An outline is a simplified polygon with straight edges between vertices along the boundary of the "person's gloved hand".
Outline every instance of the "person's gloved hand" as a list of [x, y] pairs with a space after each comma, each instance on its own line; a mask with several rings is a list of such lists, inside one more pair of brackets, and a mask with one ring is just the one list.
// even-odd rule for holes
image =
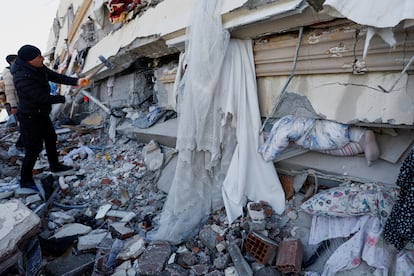
[[68, 93], [66, 94], [65, 95], [65, 103], [69, 103], [68, 104], [72, 103], [73, 99], [71, 95]]
[[89, 83], [89, 79], [87, 78], [80, 78], [78, 81], [78, 85], [82, 87], [84, 87], [88, 85]]

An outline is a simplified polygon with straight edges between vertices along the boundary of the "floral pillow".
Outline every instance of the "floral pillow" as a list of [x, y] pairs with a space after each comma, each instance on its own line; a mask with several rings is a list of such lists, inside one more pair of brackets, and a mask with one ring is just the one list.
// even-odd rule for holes
[[397, 198], [399, 189], [396, 187], [388, 187], [378, 184], [351, 184], [348, 183], [322, 191], [316, 194], [301, 205], [301, 209], [312, 215], [337, 216], [341, 217], [365, 215], [368, 214], [375, 215], [379, 215], [382, 222], [384, 222], [390, 213], [393, 206]]

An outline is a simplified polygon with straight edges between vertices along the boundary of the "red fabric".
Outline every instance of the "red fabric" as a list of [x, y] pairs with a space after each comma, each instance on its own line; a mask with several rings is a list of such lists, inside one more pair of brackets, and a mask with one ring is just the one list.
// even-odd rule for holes
[[124, 21], [128, 13], [136, 8], [138, 4], [140, 4], [141, 0], [111, 0], [108, 5], [109, 9], [109, 18], [112, 24], [113, 23], [118, 23]]

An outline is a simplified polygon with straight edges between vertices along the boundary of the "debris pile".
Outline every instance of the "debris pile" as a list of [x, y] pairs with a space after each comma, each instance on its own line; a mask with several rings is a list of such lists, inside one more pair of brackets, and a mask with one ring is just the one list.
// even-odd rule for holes
[[[176, 156], [175, 150], [161, 145], [154, 141], [147, 144], [121, 137], [114, 143], [109, 140], [102, 128], [90, 128], [89, 130], [73, 131], [58, 130], [58, 147], [65, 163], [71, 162], [75, 169], [66, 175], [55, 175], [49, 172], [46, 156], [42, 153], [35, 167], [35, 181], [39, 190], [21, 189], [18, 182], [19, 166], [23, 154], [8, 156], [8, 151], [14, 144], [18, 135], [16, 130], [1, 128], [2, 132], [0, 165], [2, 169], [1, 202], [3, 206], [14, 200], [40, 217], [40, 227], [29, 229], [37, 234], [27, 237], [29, 241], [35, 240], [39, 245], [32, 253], [41, 256], [37, 269], [52, 275], [71, 273], [89, 273], [97, 275], [200, 275], [244, 275], [243, 270], [252, 273], [251, 263], [255, 271], [266, 267], [276, 272], [275, 263], [277, 247], [284, 238], [290, 237], [289, 231], [282, 231], [286, 226], [289, 219], [278, 217], [265, 202], [251, 203], [245, 211], [245, 216], [228, 226], [225, 210], [221, 209], [211, 214], [206, 225], [201, 226], [197, 236], [179, 245], [172, 245], [166, 242], [147, 240], [146, 233], [157, 227], [157, 219], [163, 207], [168, 187], [158, 188], [157, 184], [162, 174], [173, 170], [163, 170]], [[1, 269], [10, 271], [27, 270], [32, 258], [19, 246], [20, 257], [26, 266], [20, 267], [15, 263]], [[258, 248], [246, 239], [250, 234], [264, 241], [271, 240], [272, 246], [270, 253], [264, 248]], [[266, 262], [262, 259], [261, 254], [268, 254]]]
[[[211, 213], [205, 225], [200, 225], [198, 234], [182, 243], [174, 244], [163, 241], [149, 239], [147, 234], [157, 228], [161, 212], [169, 190], [168, 179], [172, 180], [176, 161], [176, 150], [152, 141], [146, 144], [120, 136], [114, 143], [108, 137], [103, 127], [78, 127], [58, 129], [58, 148], [63, 161], [76, 167], [65, 175], [57, 175], [49, 172], [47, 160], [43, 152], [36, 164], [34, 177], [37, 189], [20, 188], [18, 180], [19, 169], [23, 153], [13, 146], [18, 136], [17, 130], [1, 127], [0, 154], [1, 180], [0, 185], [0, 208], [11, 209], [0, 216], [7, 222], [2, 225], [2, 244], [0, 260], [9, 260], [0, 264], [0, 273], [43, 273], [47, 275], [275, 275], [294, 273], [304, 273], [308, 275], [319, 275], [331, 254], [347, 239], [309, 244], [312, 221], [312, 215], [302, 210], [303, 203], [309, 198], [309, 190], [314, 191], [314, 187], [306, 183], [292, 195], [287, 196], [287, 210], [280, 216], [265, 202], [248, 202], [242, 216], [229, 225], [224, 207]], [[282, 176], [285, 190], [293, 189], [292, 177]], [[360, 265], [358, 273], [371, 271], [372, 267]], [[22, 227], [22, 220], [31, 220]]]

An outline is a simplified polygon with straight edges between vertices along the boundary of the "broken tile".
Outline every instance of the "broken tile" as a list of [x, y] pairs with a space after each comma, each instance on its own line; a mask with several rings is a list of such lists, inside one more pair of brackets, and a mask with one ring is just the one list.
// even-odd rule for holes
[[134, 236], [128, 239], [124, 240], [124, 247], [119, 253], [117, 257], [118, 259], [122, 260], [135, 259], [143, 253], [145, 249], [145, 242], [144, 238], [137, 235]]
[[133, 212], [124, 211], [114, 210], [110, 210], [107, 214], [108, 217], [113, 217], [122, 219], [121, 220], [121, 222], [128, 222], [133, 219], [137, 215]]
[[110, 232], [111, 232], [113, 237], [123, 240], [132, 236], [135, 234], [135, 230], [125, 225], [127, 224], [123, 222], [116, 222], [110, 224]]
[[94, 230], [87, 234], [88, 235], [81, 236], [78, 238], [77, 249], [80, 251], [86, 251], [96, 249], [97, 245], [107, 236], [109, 235], [107, 231], [103, 229], [99, 229], [101, 230]]
[[101, 206], [100, 206], [97, 213], [95, 217], [95, 219], [100, 219], [104, 218], [108, 211], [111, 209], [112, 205], [113, 204], [106, 204]]
[[92, 229], [91, 227], [87, 226], [77, 223], [74, 223], [70, 224], [66, 224], [61, 227], [52, 237], [53, 238], [58, 239], [73, 236], [80, 235], [84, 235], [90, 232]]

